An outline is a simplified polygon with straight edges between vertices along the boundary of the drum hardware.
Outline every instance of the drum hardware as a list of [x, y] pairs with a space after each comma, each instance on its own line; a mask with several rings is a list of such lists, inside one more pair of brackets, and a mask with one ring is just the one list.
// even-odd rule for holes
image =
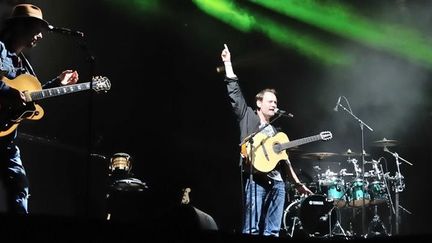
[[[372, 159], [370, 162], [366, 162], [372, 164], [373, 170], [369, 172], [371, 174], [370, 178], [375, 178], [368, 186], [368, 190], [371, 196], [371, 200], [370, 204], [373, 205], [374, 215], [372, 219], [369, 224], [368, 231], [366, 237], [382, 236], [382, 235], [389, 236], [389, 232], [386, 228], [378, 213], [378, 205], [389, 201], [391, 202], [390, 197], [390, 192], [388, 188], [386, 179], [383, 173], [382, 165], [380, 163], [381, 171], [378, 167], [380, 160], [385, 158], [381, 158], [377, 160]], [[392, 202], [390, 207], [393, 207]], [[391, 223], [391, 217], [389, 221]]]
[[369, 154], [364, 151], [363, 150], [363, 154], [361, 153], [356, 153], [351, 151], [351, 149], [348, 149], [347, 151], [339, 155], [347, 157], [351, 158], [349, 157], [359, 157], [363, 155], [364, 154], [366, 156], [370, 156], [370, 154]]
[[385, 140], [385, 142], [383, 142], [379, 143], [384, 146], [383, 147], [384, 152], [390, 153], [395, 159], [397, 170], [394, 177], [389, 179], [395, 184], [393, 186], [395, 194], [395, 234], [399, 234], [399, 227], [401, 223], [400, 215], [399, 210], [399, 193], [403, 191], [405, 189], [405, 185], [403, 179], [403, 177], [400, 171], [400, 164], [399, 159], [412, 166], [413, 164], [406, 160], [402, 158], [395, 152], [390, 151], [387, 147], [388, 146], [395, 146], [397, 142], [393, 142], [391, 143], [388, 141], [397, 141], [395, 140]]
[[389, 196], [390, 194], [388, 188], [387, 183], [383, 174], [382, 164], [381, 166], [380, 164], [381, 170], [378, 168], [378, 164], [379, 164], [381, 159], [385, 159], [382, 157], [378, 160], [371, 159], [373, 160], [365, 163], [370, 163], [372, 164], [373, 170], [368, 172], [371, 176], [367, 177], [372, 179], [368, 186], [368, 190], [371, 197], [371, 202], [369, 202], [373, 205], [380, 204], [387, 202], [389, 200]]
[[369, 224], [368, 231], [366, 237], [380, 236], [381, 235], [389, 236], [389, 234], [384, 224], [380, 218], [380, 217], [378, 214], [378, 212], [377, 205], [374, 205], [374, 214], [373, 218]]
[[[305, 198], [299, 198], [294, 199], [287, 207], [284, 211], [283, 220], [283, 228], [286, 232], [288, 236], [292, 238], [297, 236], [295, 234], [303, 230], [300, 219], [298, 213], [298, 209], [299, 211], [301, 201]], [[287, 221], [287, 220], [290, 220], [289, 225]]]
[[351, 173], [347, 173], [346, 170], [348, 169], [341, 169], [339, 173], [339, 175], [343, 177], [348, 176], [352, 176], [355, 174]]
[[399, 195], [405, 188], [405, 184], [403, 180], [404, 178], [400, 171], [400, 164], [399, 159], [412, 166], [413, 164], [399, 156], [396, 152], [393, 152], [388, 149], [388, 147], [397, 146], [397, 140], [388, 140], [385, 138], [379, 141], [375, 141], [376, 146], [383, 147], [384, 152], [390, 153], [395, 159], [397, 170], [394, 177], [389, 176], [386, 172], [384, 178], [390, 180], [393, 184], [392, 188], [395, 193], [395, 204], [394, 208], [395, 218], [395, 234], [399, 234], [399, 227], [401, 223], [399, 209], [404, 207], [399, 206]]
[[331, 223], [332, 221], [331, 219], [332, 215], [332, 211], [335, 210], [339, 210], [339, 208], [335, 207], [333, 207], [327, 214], [329, 218], [329, 237], [333, 237], [334, 235], [338, 235], [342, 234], [348, 241], [348, 237], [345, 231], [340, 223], [340, 216], [339, 211], [336, 215], [337, 217], [336, 222], [333, 227]]
[[362, 170], [358, 165], [358, 160], [354, 158], [351, 158], [347, 159], [348, 164], [349, 163], [352, 163], [354, 167], [355, 174], [355, 178], [356, 176], [357, 178], [361, 176], [360, 175], [362, 171]]

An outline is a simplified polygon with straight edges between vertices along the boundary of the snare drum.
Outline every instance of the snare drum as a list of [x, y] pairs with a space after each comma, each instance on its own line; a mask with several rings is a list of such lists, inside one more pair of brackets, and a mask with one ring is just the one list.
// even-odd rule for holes
[[383, 182], [379, 181], [373, 181], [369, 184], [368, 189], [368, 191], [370, 195], [370, 200], [371, 198], [370, 204], [374, 205], [379, 204], [381, 204], [387, 202], [388, 199], [387, 196], [385, 185]]
[[367, 187], [365, 183], [362, 179], [358, 178], [351, 182], [348, 205], [351, 207], [360, 207], [364, 205], [368, 205], [370, 202], [370, 196], [367, 190], [366, 189]]
[[130, 172], [132, 165], [131, 167], [131, 163], [130, 159], [131, 159], [130, 155], [129, 155], [125, 153], [117, 153], [113, 155], [113, 156], [110, 160], [109, 170], [113, 171], [111, 172], [118, 171]]

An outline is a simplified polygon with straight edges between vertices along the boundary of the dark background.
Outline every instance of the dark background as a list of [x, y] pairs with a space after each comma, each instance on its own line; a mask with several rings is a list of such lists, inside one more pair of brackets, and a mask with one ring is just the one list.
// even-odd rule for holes
[[[245, 97], [252, 105], [254, 95], [263, 88], [273, 87], [278, 90], [278, 103], [280, 108], [294, 114], [293, 119], [281, 118], [274, 123], [283, 129], [291, 140], [317, 134], [322, 131], [332, 131], [333, 140], [302, 145], [302, 152], [290, 152], [290, 158], [303, 181], [317, 175], [311, 168], [316, 165], [337, 172], [344, 167], [352, 173], [353, 167], [344, 156], [334, 156], [321, 162], [302, 158], [300, 154], [310, 152], [324, 152], [343, 153], [349, 149], [360, 153], [362, 146], [362, 131], [358, 121], [345, 110], [333, 111], [338, 96], [345, 96], [355, 115], [374, 130], [364, 129], [364, 146], [371, 159], [381, 159], [384, 168], [393, 176], [397, 170], [395, 158], [373, 144], [384, 138], [398, 140], [398, 145], [388, 148], [414, 165], [399, 160], [406, 187], [400, 195], [400, 203], [408, 212], [401, 209], [401, 234], [416, 234], [428, 232], [432, 224], [429, 198], [432, 191], [430, 187], [431, 159], [431, 66], [405, 58], [390, 51], [338, 36], [311, 27], [304, 23], [275, 14], [271, 17], [301, 30], [315, 33], [320, 40], [356, 58], [351, 66], [328, 65], [302, 54], [294, 48], [281, 46], [259, 32], [242, 32], [206, 14], [191, 1], [155, 1], [158, 7], [152, 10], [140, 9], [136, 1], [110, 1], [106, 0], [78, 1], [66, 0], [61, 1], [32, 1], [43, 9], [45, 19], [55, 26], [66, 27], [84, 32], [86, 37], [84, 43], [68, 36], [47, 33], [37, 47], [27, 53], [41, 82], [53, 78], [66, 68], [79, 70], [81, 82], [89, 82], [92, 74], [108, 77], [112, 85], [111, 90], [104, 94], [85, 92], [40, 101], [46, 113], [41, 121], [25, 121], [19, 127], [20, 136], [18, 140], [31, 185], [29, 207], [31, 214], [88, 218], [104, 220], [108, 209], [106, 201], [109, 159], [113, 154], [121, 152], [131, 155], [134, 176], [147, 184], [152, 191], [144, 198], [131, 199], [126, 204], [133, 208], [137, 207], [133, 220], [147, 220], [149, 212], [161, 212], [181, 202], [182, 188], [190, 187], [192, 204], [212, 216], [221, 230], [229, 232], [237, 231], [240, 224], [241, 208], [241, 189], [238, 162], [238, 128], [227, 97], [222, 73], [216, 72], [216, 67], [222, 65], [220, 57], [224, 42], [228, 45], [232, 54], [235, 72], [239, 77]], [[381, 20], [406, 25], [422, 34], [426, 42], [431, 36], [430, 25], [432, 4], [427, 1], [385, 1], [341, 1], [372, 22]], [[21, 1], [0, 1], [3, 18], [10, 10], [10, 6]], [[89, 152], [105, 156], [107, 160], [88, 156]], [[389, 39], [402, 37], [388, 35]], [[347, 106], [346, 100], [342, 99], [342, 105]], [[5, 202], [0, 202], [3, 211]]]

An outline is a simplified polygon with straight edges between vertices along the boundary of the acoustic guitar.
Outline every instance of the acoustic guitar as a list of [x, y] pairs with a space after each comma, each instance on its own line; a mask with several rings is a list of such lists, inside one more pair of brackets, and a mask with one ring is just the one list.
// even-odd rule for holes
[[328, 140], [332, 138], [332, 133], [328, 131], [324, 131], [319, 134], [291, 141], [289, 141], [288, 137], [285, 133], [281, 132], [277, 133], [274, 137], [270, 137], [262, 133], [259, 133], [254, 136], [252, 142], [254, 143], [247, 142], [242, 145], [241, 151], [241, 155], [245, 158], [247, 163], [252, 163], [253, 167], [258, 171], [263, 172], [268, 172], [274, 169], [280, 160], [288, 160], [288, 155], [286, 150], [290, 148], [320, 140]]

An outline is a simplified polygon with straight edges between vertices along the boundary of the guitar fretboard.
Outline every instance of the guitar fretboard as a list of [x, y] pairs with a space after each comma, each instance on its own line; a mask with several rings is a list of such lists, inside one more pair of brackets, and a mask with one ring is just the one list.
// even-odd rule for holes
[[30, 95], [33, 101], [63, 95], [76, 92], [87, 90], [91, 88], [90, 86], [90, 82], [85, 82], [87, 83], [82, 83], [76, 84], [60, 87], [46, 89], [38, 91], [32, 91]]
[[321, 136], [319, 135], [315, 135], [313, 136], [307, 137], [300, 139], [292, 141], [287, 143], [281, 144], [280, 149], [280, 151], [291, 148], [297, 146], [312, 142], [317, 141], [321, 139]]

